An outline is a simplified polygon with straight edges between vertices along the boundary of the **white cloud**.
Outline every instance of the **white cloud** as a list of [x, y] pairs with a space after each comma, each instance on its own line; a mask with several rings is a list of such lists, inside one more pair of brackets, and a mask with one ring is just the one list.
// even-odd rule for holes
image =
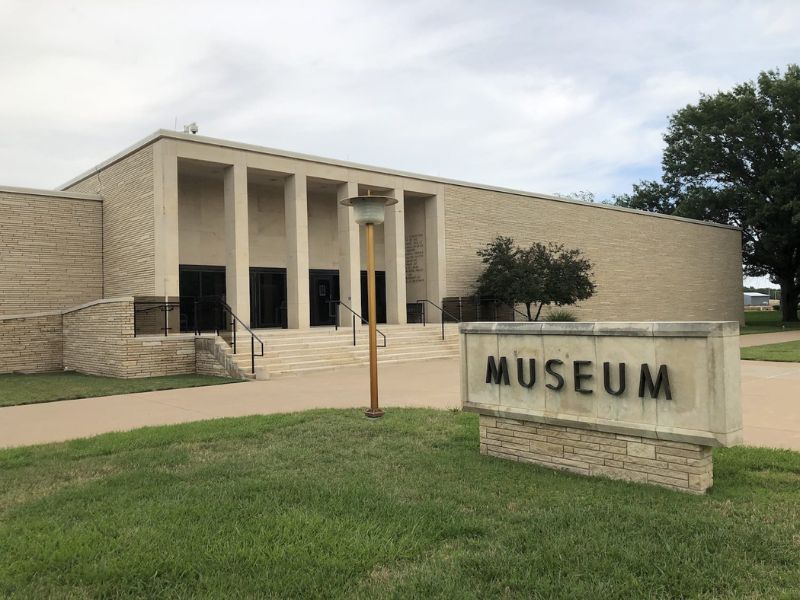
[[800, 44], [795, 33], [800, 11], [796, 2], [573, 2], [510, 0], [385, 2], [361, 0], [265, 2], [54, 1], [0, 0], [0, 184], [53, 187], [155, 130], [197, 120], [202, 134], [432, 174], [545, 192], [591, 190], [601, 197], [628, 191], [638, 177], [658, 173], [666, 116], [699, 96], [755, 77], [759, 71], [796, 61]]

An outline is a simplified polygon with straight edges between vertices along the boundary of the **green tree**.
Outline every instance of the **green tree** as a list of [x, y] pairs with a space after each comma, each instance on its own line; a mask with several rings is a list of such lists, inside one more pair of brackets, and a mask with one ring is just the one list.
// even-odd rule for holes
[[632, 194], [614, 198], [617, 205], [734, 225], [742, 229], [744, 273], [751, 276], [768, 276], [781, 287], [783, 321], [798, 321], [797, 306], [800, 295], [800, 66], [790, 64], [783, 75], [778, 70], [762, 72], [756, 81], [737, 85], [733, 90], [702, 96], [697, 104], [686, 106], [671, 117], [665, 138], [666, 146], [662, 160], [663, 174], [661, 182], [644, 181], [635, 186]]
[[[594, 294], [596, 287], [593, 281], [592, 264], [578, 249], [569, 249], [561, 244], [550, 243], [546, 245], [538, 242], [527, 248], [516, 247], [512, 238], [500, 236], [477, 252], [485, 266], [477, 281], [477, 292], [479, 296], [497, 299], [509, 305], [525, 304], [529, 322], [538, 320], [543, 306], [552, 304], [558, 306], [570, 305], [589, 298]], [[532, 305], [537, 307], [535, 317], [532, 313]]]

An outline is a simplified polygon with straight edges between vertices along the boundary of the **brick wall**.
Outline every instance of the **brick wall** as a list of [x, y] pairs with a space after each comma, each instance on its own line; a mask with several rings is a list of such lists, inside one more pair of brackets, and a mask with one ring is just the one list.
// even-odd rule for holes
[[692, 493], [702, 493], [714, 483], [711, 447], [681, 442], [674, 442], [567, 427], [555, 426], [541, 423], [480, 415], [480, 453], [520, 462], [527, 462], [586, 475], [596, 475], [637, 482], [654, 484]]
[[195, 372], [195, 343], [193, 335], [149, 336], [134, 337], [133, 322], [133, 299], [120, 299], [100, 301], [67, 313], [63, 316], [64, 368], [92, 374], [124, 378], [172, 375]]
[[0, 188], [0, 316], [39, 312], [64, 308], [102, 297], [102, 205], [99, 199], [63, 197]]
[[132, 295], [153, 295], [155, 291], [155, 228], [153, 146], [150, 145], [67, 188], [74, 191], [98, 194], [103, 197], [103, 221], [104, 297]]
[[574, 310], [581, 320], [740, 320], [742, 316], [741, 236], [739, 232], [731, 229], [606, 208], [451, 185], [445, 187], [445, 228], [447, 296], [471, 295], [482, 265], [475, 251], [499, 235], [511, 236], [521, 246], [536, 242], [557, 242], [582, 250], [593, 263], [597, 294]]
[[149, 335], [133, 337], [133, 298], [122, 298], [95, 301], [65, 311], [19, 316], [0, 317], [0, 373], [15, 372], [46, 372], [67, 369], [89, 374], [122, 378], [147, 377], [195, 373], [244, 378], [243, 374], [218, 338], [196, 338], [193, 334]]
[[212, 375], [226, 377], [234, 376], [239, 377], [238, 373], [234, 375], [230, 374], [225, 368], [217, 359], [212, 351], [205, 346], [200, 344], [201, 339], [197, 339], [195, 347], [195, 369], [198, 374]]
[[63, 319], [64, 345], [64, 368], [92, 374], [119, 377], [124, 376], [127, 338], [133, 338], [133, 304], [131, 300], [113, 300], [96, 303], [65, 313]]
[[60, 312], [47, 314], [33, 315], [21, 317], [0, 318], [0, 373], [19, 371], [26, 372], [43, 372], [60, 370], [62, 366], [62, 317]]
[[165, 337], [152, 336], [129, 338], [126, 345], [126, 357], [118, 376], [127, 378], [132, 377], [147, 377], [183, 374], [196, 372], [195, 340], [193, 334], [184, 334]]

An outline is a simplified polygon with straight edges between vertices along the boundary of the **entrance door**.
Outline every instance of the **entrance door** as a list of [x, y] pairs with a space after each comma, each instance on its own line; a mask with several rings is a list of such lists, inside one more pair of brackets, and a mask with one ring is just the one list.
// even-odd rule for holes
[[[376, 271], [376, 293], [377, 323], [386, 323], [386, 275], [384, 271]], [[368, 292], [367, 271], [361, 271], [361, 300], [362, 314], [365, 319], [369, 319], [368, 300]]]
[[[225, 324], [218, 306], [212, 300], [224, 300], [226, 291], [225, 267], [198, 265], [179, 265], [179, 287], [181, 311], [181, 323], [183, 331], [208, 331], [226, 328]], [[213, 302], [195, 302], [200, 299]]]
[[310, 288], [310, 322], [311, 326], [334, 325], [337, 307], [332, 303], [339, 300], [339, 276], [338, 271], [330, 270], [309, 270]]
[[287, 327], [287, 314], [286, 310], [287, 292], [287, 282], [286, 269], [268, 268], [250, 268], [251, 327], [256, 328]]

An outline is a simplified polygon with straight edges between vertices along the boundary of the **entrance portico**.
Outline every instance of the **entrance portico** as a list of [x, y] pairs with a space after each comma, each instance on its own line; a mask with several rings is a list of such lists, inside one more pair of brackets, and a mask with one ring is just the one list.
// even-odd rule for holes
[[385, 282], [385, 305], [378, 308], [378, 316], [393, 324], [406, 323], [407, 303], [427, 298], [439, 303], [444, 294], [444, 230], [441, 186], [435, 183], [306, 160], [164, 138], [156, 143], [156, 215], [155, 242], [157, 295], [181, 296], [181, 280], [188, 264], [195, 270], [224, 271], [224, 299], [240, 319], [256, 327], [279, 326], [300, 329], [316, 324], [330, 324], [338, 306], [341, 322], [350, 322], [352, 311], [363, 316], [361, 281], [365, 263], [363, 234], [353, 220], [352, 208], [341, 206], [338, 200], [368, 191], [397, 197], [399, 203], [387, 212], [386, 223], [376, 229], [377, 270]]

